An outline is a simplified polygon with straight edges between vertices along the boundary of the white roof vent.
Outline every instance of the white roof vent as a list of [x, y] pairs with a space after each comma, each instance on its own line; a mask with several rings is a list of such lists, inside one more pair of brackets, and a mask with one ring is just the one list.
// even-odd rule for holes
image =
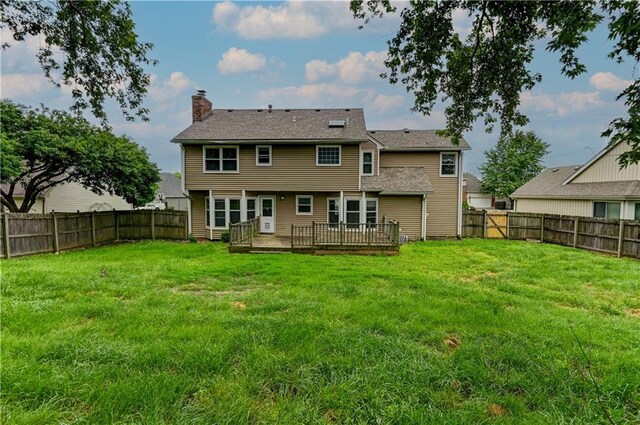
[[346, 121], [344, 120], [329, 120], [328, 124], [329, 128], [344, 128], [346, 124]]

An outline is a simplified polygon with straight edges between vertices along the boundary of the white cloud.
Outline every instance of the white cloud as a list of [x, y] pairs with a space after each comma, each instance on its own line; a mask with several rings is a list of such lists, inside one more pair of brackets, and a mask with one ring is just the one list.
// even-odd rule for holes
[[260, 103], [265, 104], [283, 105], [279, 107], [304, 108], [337, 107], [342, 107], [357, 106], [369, 101], [374, 97], [375, 92], [371, 89], [365, 89], [349, 86], [334, 84], [306, 84], [308, 85], [282, 87], [263, 90], [258, 93], [258, 99]]
[[224, 53], [217, 65], [219, 70], [223, 74], [229, 74], [250, 72], [254, 72], [263, 69], [266, 65], [266, 58], [261, 54], [254, 54], [249, 52], [245, 49], [238, 49], [232, 46], [228, 51]]
[[621, 78], [610, 72], [598, 72], [589, 78], [589, 82], [596, 90], [602, 90], [621, 91], [625, 89], [634, 82], [630, 80], [625, 80]]
[[357, 29], [359, 23], [354, 19], [348, 2], [342, 1], [308, 2], [289, 1], [282, 4], [265, 6], [261, 5], [238, 6], [235, 2], [226, 1], [213, 6], [213, 21], [221, 29], [234, 31], [240, 38], [251, 39], [288, 38], [308, 38], [317, 37], [336, 29]]
[[174, 99], [188, 90], [195, 88], [195, 83], [187, 76], [183, 72], [177, 71], [171, 73], [168, 79], [161, 82], [158, 79], [157, 75], [153, 74], [151, 76], [151, 84], [149, 88], [149, 93], [152, 99], [157, 102], [163, 102]]
[[1, 78], [1, 92], [0, 94], [2, 98], [14, 98], [22, 96], [29, 96], [43, 90], [48, 83], [41, 73], [16, 73], [14, 74], [3, 74]]
[[523, 109], [545, 112], [562, 117], [573, 113], [595, 108], [605, 105], [606, 103], [600, 99], [600, 92], [585, 92], [575, 91], [566, 93], [552, 94], [541, 92], [537, 93], [525, 92], [521, 94], [520, 99]]
[[398, 95], [383, 95], [381, 94], [376, 96], [371, 105], [370, 110], [381, 114], [396, 110], [402, 107], [405, 101], [405, 97]]
[[351, 52], [345, 57], [341, 58], [338, 62], [331, 64], [322, 60], [315, 60], [308, 62], [305, 66], [305, 72], [307, 81], [313, 82], [327, 77], [336, 76], [342, 81], [349, 84], [356, 84], [366, 80], [374, 80], [379, 78], [379, 76], [385, 69], [384, 63], [387, 53], [386, 51], [371, 51], [364, 54], [360, 52]]

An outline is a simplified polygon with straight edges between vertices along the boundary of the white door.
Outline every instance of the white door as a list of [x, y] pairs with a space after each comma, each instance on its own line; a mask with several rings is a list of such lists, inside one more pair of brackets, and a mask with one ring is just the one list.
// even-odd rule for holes
[[275, 197], [260, 197], [260, 229], [261, 233], [275, 233]]

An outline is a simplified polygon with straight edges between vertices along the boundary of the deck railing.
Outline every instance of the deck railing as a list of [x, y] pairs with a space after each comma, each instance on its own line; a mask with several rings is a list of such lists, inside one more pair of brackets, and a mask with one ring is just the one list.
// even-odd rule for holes
[[399, 223], [392, 221], [388, 221], [384, 223], [320, 223], [312, 222], [312, 224], [307, 226], [291, 226], [291, 248], [298, 247], [389, 247], [399, 246]]
[[253, 219], [229, 225], [229, 245], [236, 245], [243, 246], [241, 245], [252, 247], [254, 236], [259, 232], [260, 224], [260, 217], [255, 217]]

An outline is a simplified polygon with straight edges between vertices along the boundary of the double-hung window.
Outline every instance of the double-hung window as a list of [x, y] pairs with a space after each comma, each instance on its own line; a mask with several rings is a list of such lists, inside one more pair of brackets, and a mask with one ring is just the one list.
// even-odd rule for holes
[[[214, 208], [213, 213], [214, 224], [213, 228], [228, 228], [229, 223], [233, 224], [241, 221], [240, 199], [213, 198], [213, 204]], [[211, 227], [211, 220], [210, 199], [207, 195], [205, 198], [205, 222], [207, 228]], [[255, 216], [255, 199], [254, 202], [254, 208], [253, 212]]]
[[356, 225], [360, 223], [360, 199], [346, 199], [346, 219], [347, 227], [357, 227]]
[[238, 172], [239, 168], [239, 152], [238, 147], [225, 147], [203, 146], [204, 168], [204, 173], [215, 173]]
[[369, 224], [376, 224], [377, 222], [377, 200], [375, 199], [367, 199], [366, 202], [366, 223]]
[[613, 219], [620, 219], [621, 203], [619, 202], [594, 202], [593, 211], [593, 217], [599, 217]]
[[254, 198], [247, 198], [247, 220], [255, 219], [256, 215], [256, 199]]
[[256, 148], [256, 166], [272, 166], [272, 147], [269, 145], [257, 145]]
[[337, 226], [340, 221], [340, 210], [339, 199], [328, 199], [328, 222], [331, 227]]
[[440, 156], [440, 177], [453, 177], [457, 176], [457, 153], [452, 153], [442, 152]]
[[240, 199], [229, 199], [229, 224], [235, 224], [241, 222], [241, 214]]
[[296, 195], [296, 215], [313, 215], [313, 196], [309, 195]]
[[316, 166], [341, 166], [341, 146], [316, 146]]
[[372, 175], [373, 173], [373, 152], [371, 151], [362, 151], [361, 156], [362, 175]]

